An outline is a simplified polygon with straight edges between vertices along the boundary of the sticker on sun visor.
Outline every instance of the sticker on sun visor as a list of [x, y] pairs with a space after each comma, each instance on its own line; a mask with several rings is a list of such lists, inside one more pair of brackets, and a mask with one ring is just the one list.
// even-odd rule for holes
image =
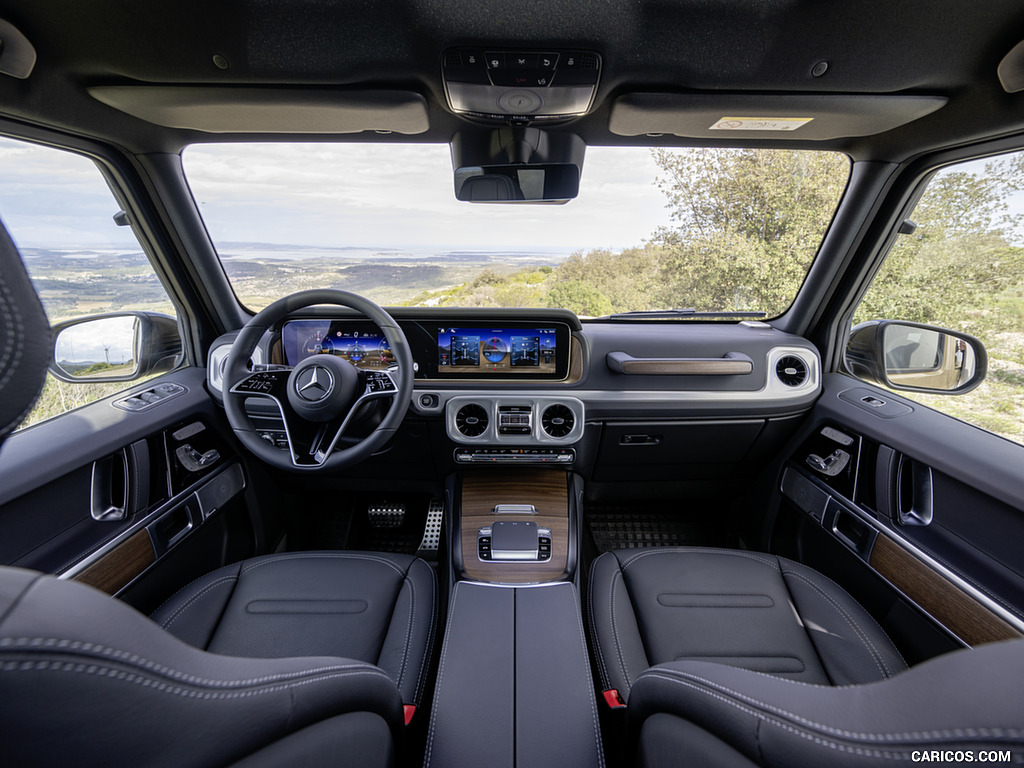
[[813, 118], [748, 117], [723, 117], [709, 128], [712, 130], [735, 131], [793, 131], [810, 122]]

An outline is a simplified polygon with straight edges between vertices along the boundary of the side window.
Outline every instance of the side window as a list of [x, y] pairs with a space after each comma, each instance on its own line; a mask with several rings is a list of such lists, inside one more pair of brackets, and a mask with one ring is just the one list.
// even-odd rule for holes
[[[175, 309], [130, 226], [119, 225], [113, 217], [121, 210], [100, 170], [92, 160], [70, 152], [0, 137], [0, 216], [18, 248], [52, 325], [102, 313], [138, 310], [154, 312], [176, 319]], [[103, 383], [63, 382], [49, 374], [39, 402], [20, 427], [26, 427], [127, 388], [140, 380]], [[83, 331], [105, 327], [86, 325], [77, 336], [76, 359], [116, 371], [132, 354], [119, 349], [119, 343]]]
[[938, 326], [970, 334], [982, 341], [988, 354], [988, 374], [980, 386], [965, 394], [955, 396], [902, 392], [904, 396], [1016, 442], [1024, 443], [1024, 151], [949, 167], [935, 174], [911, 216], [917, 228], [912, 232], [900, 234], [854, 316], [854, 325], [873, 320], [900, 320]]

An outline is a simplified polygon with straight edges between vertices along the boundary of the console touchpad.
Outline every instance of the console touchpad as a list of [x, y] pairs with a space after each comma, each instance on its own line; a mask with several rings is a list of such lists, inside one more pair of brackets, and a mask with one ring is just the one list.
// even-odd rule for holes
[[535, 522], [521, 521], [496, 521], [491, 526], [479, 529], [478, 540], [479, 554], [483, 560], [506, 561], [532, 561], [545, 560], [550, 557], [550, 529], [540, 528]]

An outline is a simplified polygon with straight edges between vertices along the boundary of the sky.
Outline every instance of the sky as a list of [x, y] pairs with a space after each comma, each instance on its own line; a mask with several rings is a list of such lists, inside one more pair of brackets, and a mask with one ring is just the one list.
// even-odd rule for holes
[[[418, 253], [458, 250], [523, 251], [565, 254], [578, 249], [608, 248], [614, 250], [643, 244], [658, 227], [671, 224], [665, 198], [654, 184], [658, 171], [647, 149], [596, 147], [587, 149], [579, 196], [565, 205], [488, 205], [464, 203], [454, 198], [452, 165], [448, 145], [376, 144], [224, 144], [190, 146], [182, 157], [188, 180], [215, 243], [237, 242], [367, 249], [400, 249]], [[140, 249], [129, 228], [116, 227], [111, 219], [119, 207], [95, 166], [87, 158], [0, 138], [0, 214], [19, 247]], [[1024, 211], [1024, 191], [1009, 199], [1011, 209]], [[969, 170], [981, 170], [983, 162], [964, 166]]]
[[664, 197], [653, 184], [657, 171], [647, 149], [588, 148], [578, 198], [564, 205], [480, 205], [455, 200], [451, 159], [447, 145], [197, 145], [186, 150], [183, 160], [187, 178], [214, 240], [358, 247], [385, 246], [412, 249], [568, 250], [599, 247], [620, 248], [639, 245], [659, 226], [669, 222]]
[[[448, 145], [342, 144], [228, 144], [190, 146], [182, 156], [187, 178], [214, 242], [249, 242], [326, 247], [393, 248], [421, 251], [475, 250], [564, 252], [603, 247], [615, 249], [639, 245], [670, 220], [663, 195], [653, 186], [657, 170], [648, 150], [628, 148], [588, 148], [578, 198], [564, 205], [480, 205], [455, 200], [452, 167]], [[20, 247], [51, 248], [138, 248], [129, 229], [115, 227], [111, 218], [119, 208], [94, 165], [85, 158], [0, 138], [0, 214]]]

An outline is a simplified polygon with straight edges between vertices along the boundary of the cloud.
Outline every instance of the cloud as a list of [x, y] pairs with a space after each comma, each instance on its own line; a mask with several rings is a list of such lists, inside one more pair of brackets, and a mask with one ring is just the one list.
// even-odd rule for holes
[[182, 159], [189, 183], [214, 240], [357, 247], [566, 250], [637, 245], [668, 219], [663, 197], [652, 185], [656, 168], [647, 150], [635, 148], [591, 148], [587, 153], [580, 196], [564, 206], [472, 205], [455, 200], [448, 145], [354, 144], [229, 144], [190, 146]]

